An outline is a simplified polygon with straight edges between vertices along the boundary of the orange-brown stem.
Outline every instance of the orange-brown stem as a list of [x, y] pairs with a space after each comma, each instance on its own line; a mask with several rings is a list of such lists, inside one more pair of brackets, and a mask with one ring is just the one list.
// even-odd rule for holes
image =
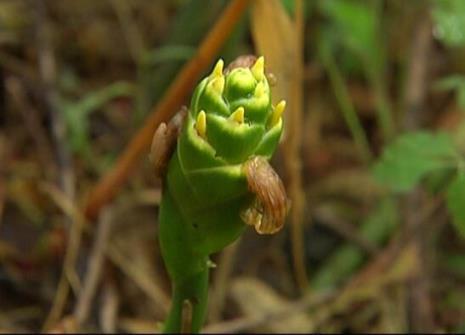
[[246, 8], [250, 0], [235, 0], [230, 3], [214, 26], [204, 39], [195, 56], [182, 69], [161, 100], [155, 107], [146, 120], [144, 125], [132, 139], [118, 159], [116, 164], [100, 181], [90, 194], [85, 209], [86, 216], [90, 219], [95, 219], [103, 206], [112, 200], [126, 181], [129, 176], [142, 156], [148, 149], [154, 132], [160, 123], [168, 121], [179, 108], [194, 86], [199, 76], [211, 62], [239, 19]]

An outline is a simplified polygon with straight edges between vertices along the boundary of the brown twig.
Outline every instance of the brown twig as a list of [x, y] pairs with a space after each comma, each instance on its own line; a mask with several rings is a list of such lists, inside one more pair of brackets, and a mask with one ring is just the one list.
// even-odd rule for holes
[[35, 23], [37, 36], [36, 40], [38, 54], [39, 70], [44, 92], [44, 100], [50, 116], [52, 125], [52, 136], [59, 173], [58, 188], [50, 187], [44, 188], [67, 215], [70, 224], [69, 235], [69, 241], [62, 272], [57, 291], [52, 307], [43, 327], [46, 330], [60, 318], [69, 292], [68, 282], [75, 286], [75, 290], [79, 288], [79, 280], [74, 267], [78, 252], [84, 220], [73, 206], [75, 194], [74, 175], [71, 155], [66, 144], [66, 127], [58, 106], [58, 92], [56, 86], [56, 62], [52, 42], [52, 33], [47, 15], [46, 6], [43, 0], [34, 1], [35, 9]]
[[163, 289], [156, 284], [153, 279], [144, 272], [126, 256], [124, 255], [114, 243], [110, 243], [106, 251], [108, 258], [127, 276], [134, 281], [134, 282], [156, 305], [164, 313], [168, 313], [168, 307], [170, 304], [170, 299], [163, 290]]
[[301, 151], [302, 137], [301, 126], [303, 123], [302, 110], [303, 112], [303, 52], [302, 48], [303, 42], [303, 31], [304, 27], [303, 16], [303, 4], [302, 0], [295, 0], [295, 36], [296, 42], [295, 59], [296, 63], [294, 68], [292, 84], [291, 106], [288, 118], [288, 129], [293, 130], [288, 132], [285, 147], [285, 163], [289, 176], [289, 192], [292, 203], [291, 214], [291, 229], [292, 251], [293, 263], [297, 281], [300, 289], [304, 291], [308, 289], [308, 280], [306, 270], [304, 255], [303, 231], [304, 201], [305, 197], [302, 185], [302, 166]]
[[75, 271], [75, 265], [78, 254], [82, 233], [85, 226], [85, 218], [78, 208], [74, 204], [63, 192], [56, 187], [51, 185], [46, 184], [41, 187], [45, 193], [49, 194], [54, 201], [66, 216], [72, 218], [73, 224], [69, 233], [69, 238], [62, 271], [58, 286], [52, 306], [52, 307], [43, 326], [43, 330], [46, 331], [50, 329], [54, 326], [61, 316], [69, 293], [69, 287], [68, 282], [74, 283], [75, 287], [79, 288], [80, 286], [77, 275]]
[[425, 98], [427, 91], [427, 73], [433, 39], [432, 34], [432, 23], [428, 13], [425, 13], [414, 32], [412, 40], [412, 47], [410, 55], [410, 63], [407, 71], [406, 88], [404, 104], [404, 111], [403, 128], [407, 130], [412, 130], [421, 126], [425, 115], [423, 110]]
[[[20, 80], [12, 76], [6, 79], [6, 89], [19, 111], [26, 127], [33, 141], [42, 163], [45, 171], [49, 172], [50, 163], [52, 160], [53, 155], [50, 142], [46, 135], [45, 130], [42, 126], [39, 117], [39, 111], [28, 102], [28, 98]], [[55, 172], [53, 168], [51, 173]]]
[[102, 207], [116, 195], [142, 156], [148, 149], [154, 132], [160, 123], [168, 121], [179, 108], [192, 89], [198, 77], [206, 68], [211, 63], [212, 59], [228, 36], [246, 8], [250, 0], [233, 0], [227, 7], [218, 21], [205, 38], [193, 59], [185, 65], [171, 85], [161, 101], [155, 106], [152, 112], [145, 122], [144, 126], [133, 138], [119, 158], [114, 168], [106, 174], [89, 196], [85, 211], [87, 217], [94, 220]]
[[[416, 188], [412, 193], [407, 196], [406, 202], [406, 218], [405, 229], [414, 229], [418, 224], [423, 227], [415, 237], [411, 243], [418, 250], [421, 273], [411, 282], [410, 289], [411, 330], [415, 332], [431, 332], [435, 330], [433, 318], [433, 309], [430, 294], [430, 278], [427, 257], [428, 232], [430, 229], [424, 228], [428, 221], [417, 221], [417, 209], [426, 200], [421, 188]], [[427, 72], [432, 44], [432, 24], [429, 9], [423, 8], [424, 16], [423, 14], [414, 32], [407, 78], [405, 99], [404, 103], [405, 107], [403, 125], [405, 130], [414, 130], [420, 128], [425, 117], [424, 104], [427, 91]]]
[[132, 18], [130, 5], [127, 0], [109, 0], [112, 6], [117, 15], [120, 22], [125, 39], [132, 57], [135, 64], [139, 64], [145, 49], [143, 40], [142, 35], [139, 31], [138, 27], [136, 23]]
[[56, 86], [56, 62], [52, 42], [52, 34], [50, 24], [47, 17], [46, 7], [43, 1], [39, 0], [34, 2], [35, 6], [37, 33], [37, 45], [40, 75], [44, 91], [44, 97], [47, 108], [51, 118], [52, 132], [52, 136], [59, 172], [59, 185], [68, 198], [74, 199], [75, 193], [73, 165], [71, 154], [67, 145], [66, 132], [66, 125], [58, 106], [58, 92]]
[[0, 226], [1, 226], [3, 219], [4, 206], [5, 202], [6, 188], [6, 184], [5, 182], [6, 178], [5, 173], [6, 151], [6, 139], [2, 136], [4, 135], [0, 135], [0, 161], [4, 163], [0, 166]]
[[285, 127], [280, 153], [284, 156], [282, 160], [286, 176], [286, 188], [291, 201], [290, 214], [290, 222], [293, 268], [295, 277], [301, 290], [308, 289], [308, 283], [304, 255], [303, 237], [304, 195], [302, 184], [302, 162], [301, 155], [302, 133], [301, 128], [303, 123], [302, 116], [302, 88], [302, 84], [304, 75], [302, 46], [303, 42], [303, 2], [299, 0], [295, 1], [295, 20], [291, 19], [281, 2], [277, 0], [256, 0], [253, 5], [251, 27], [256, 49], [266, 57], [270, 71], [276, 75], [277, 81], [273, 88], [273, 94], [276, 99], [286, 98], [287, 104], [287, 110], [284, 115]]
[[84, 322], [85, 324], [92, 306], [92, 301], [99, 283], [105, 258], [105, 249], [106, 249], [111, 229], [111, 224], [113, 220], [113, 216], [110, 208], [103, 211], [99, 221], [97, 232], [93, 248], [89, 258], [88, 268], [80, 294], [78, 298], [74, 312], [74, 315], [77, 331]]
[[[286, 188], [291, 201], [290, 212], [290, 223], [293, 267], [296, 280], [301, 290], [308, 289], [308, 283], [304, 258], [303, 235], [304, 195], [302, 185], [302, 160], [300, 155], [302, 140], [302, 102], [303, 62], [302, 45], [303, 25], [302, 2], [297, 0], [295, 8], [295, 19], [291, 20], [281, 2], [277, 0], [256, 0], [253, 7], [251, 27], [254, 38], [256, 49], [265, 56], [271, 71], [276, 75], [277, 81], [273, 88], [273, 97], [287, 100], [287, 110], [284, 115], [285, 128], [280, 152], [283, 156], [283, 163], [286, 176]], [[273, 34], [268, 33], [273, 28]]]
[[120, 301], [115, 285], [112, 281], [103, 281], [103, 285], [102, 306], [100, 312], [100, 322], [103, 333], [116, 333], [116, 329], [118, 312]]

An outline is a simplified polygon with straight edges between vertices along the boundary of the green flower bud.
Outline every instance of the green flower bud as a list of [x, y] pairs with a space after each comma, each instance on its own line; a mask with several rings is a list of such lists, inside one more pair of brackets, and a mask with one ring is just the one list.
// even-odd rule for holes
[[[282, 114], [285, 108], [285, 101], [272, 107], [270, 86], [264, 72], [264, 60], [261, 56], [251, 67], [237, 67], [223, 74], [223, 61], [219, 60], [211, 74], [202, 80], [195, 89], [187, 116], [177, 143], [176, 149], [169, 163], [160, 211], [160, 246], [167, 268], [175, 286], [175, 293], [185, 287], [187, 282], [198, 284], [194, 295], [206, 290], [204, 271], [208, 271], [208, 255], [220, 250], [238, 238], [247, 224], [253, 224], [259, 233], [271, 233], [280, 229], [284, 219], [283, 210], [279, 211], [280, 225], [273, 227], [272, 214], [272, 205], [264, 206], [257, 201], [257, 195], [266, 198], [268, 192], [254, 189], [251, 184], [265, 187], [268, 181], [251, 183], [247, 168], [264, 166], [261, 164], [246, 164], [259, 155], [266, 162], [272, 155], [279, 141], [283, 127]], [[167, 323], [167, 330], [180, 330], [175, 327], [179, 320], [183, 301], [174, 302], [178, 309], [172, 311]], [[198, 330], [203, 319], [205, 305], [193, 307], [193, 331]], [[277, 193], [284, 193], [283, 187], [277, 187]], [[261, 215], [262, 209], [269, 209], [267, 214]], [[271, 180], [276, 181], [277, 176], [271, 175]], [[267, 220], [262, 226], [258, 221]]]

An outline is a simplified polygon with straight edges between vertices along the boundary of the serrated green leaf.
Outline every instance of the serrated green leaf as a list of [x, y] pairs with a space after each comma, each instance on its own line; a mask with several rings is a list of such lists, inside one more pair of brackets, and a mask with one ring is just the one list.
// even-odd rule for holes
[[447, 206], [452, 216], [454, 225], [460, 234], [465, 238], [465, 174], [460, 171], [449, 186], [447, 192]]
[[420, 132], [408, 133], [400, 136], [384, 150], [381, 159], [374, 165], [374, 174], [378, 181], [390, 187], [392, 190], [401, 192], [410, 190], [425, 176], [430, 172], [444, 168], [450, 165], [455, 159], [456, 154], [454, 145], [450, 136], [445, 133], [434, 134], [429, 132], [419, 131]]

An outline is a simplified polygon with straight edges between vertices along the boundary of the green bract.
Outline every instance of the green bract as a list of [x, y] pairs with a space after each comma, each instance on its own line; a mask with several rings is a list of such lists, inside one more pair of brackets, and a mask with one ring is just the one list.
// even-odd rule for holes
[[159, 230], [161, 250], [170, 276], [173, 282], [173, 307], [165, 325], [165, 332], [179, 332], [181, 328], [181, 316], [184, 304], [192, 304], [192, 322], [190, 331], [196, 332], [200, 329], [205, 315], [208, 280], [209, 255], [222, 249], [236, 239], [247, 226], [240, 216], [247, 209], [253, 206], [257, 196], [250, 191], [244, 166], [249, 159], [255, 156], [271, 157], [279, 141], [283, 127], [281, 115], [285, 107], [284, 100], [275, 107], [271, 105], [270, 87], [264, 72], [264, 60], [261, 56], [251, 67], [237, 67], [223, 74], [223, 60], [218, 61], [211, 75], [203, 79], [195, 90], [187, 116], [177, 143], [176, 149], [169, 162], [160, 210], [160, 226]]

